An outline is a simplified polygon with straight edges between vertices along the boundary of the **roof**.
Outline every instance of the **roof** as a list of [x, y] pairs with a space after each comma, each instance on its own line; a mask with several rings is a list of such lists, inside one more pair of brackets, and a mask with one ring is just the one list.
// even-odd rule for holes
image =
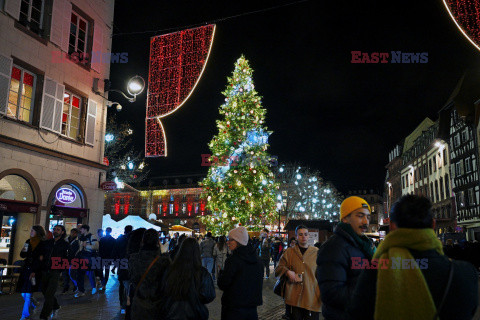
[[333, 223], [330, 222], [326, 220], [289, 220], [287, 224], [284, 229], [287, 230], [295, 230], [296, 226], [303, 225], [310, 229], [317, 229], [322, 230], [333, 231]]
[[436, 123], [430, 119], [428, 117], [423, 120], [411, 134], [405, 138], [405, 140], [402, 154], [403, 154], [407, 151], [413, 146], [416, 139], [425, 131], [433, 125]]
[[474, 105], [480, 98], [480, 72], [476, 70], [475, 71], [469, 70], [464, 73], [458, 82], [455, 88], [447, 101], [443, 107], [446, 108], [452, 105], [456, 108], [458, 115], [462, 117], [469, 117], [472, 121], [473, 119], [476, 126], [478, 123], [478, 107]]

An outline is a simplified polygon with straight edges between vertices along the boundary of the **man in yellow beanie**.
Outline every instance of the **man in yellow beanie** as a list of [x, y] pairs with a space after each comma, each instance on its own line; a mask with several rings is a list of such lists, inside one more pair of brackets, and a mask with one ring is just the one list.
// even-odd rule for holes
[[[340, 319], [347, 319], [346, 310], [355, 288], [357, 280], [362, 270], [356, 266], [361, 266], [359, 262], [371, 260], [375, 251], [375, 247], [370, 239], [364, 235], [368, 228], [371, 211], [369, 204], [363, 199], [359, 197], [352, 196], [344, 200], [341, 205], [340, 212], [340, 221], [334, 231], [334, 235], [327, 240], [318, 251], [316, 276], [320, 289], [323, 304], [322, 307], [322, 314], [325, 320]], [[354, 261], [354, 268], [352, 268], [352, 261]]]

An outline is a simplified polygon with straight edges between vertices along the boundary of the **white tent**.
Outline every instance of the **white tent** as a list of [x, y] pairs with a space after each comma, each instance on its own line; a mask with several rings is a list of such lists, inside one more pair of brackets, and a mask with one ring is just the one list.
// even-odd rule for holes
[[115, 238], [124, 233], [125, 226], [130, 225], [135, 229], [141, 228], [145, 228], [147, 229], [152, 228], [160, 232], [161, 227], [155, 225], [145, 220], [139, 216], [129, 216], [117, 222], [113, 220], [109, 214], [103, 216], [103, 220], [102, 227], [104, 229], [108, 227], [112, 228], [112, 236]]

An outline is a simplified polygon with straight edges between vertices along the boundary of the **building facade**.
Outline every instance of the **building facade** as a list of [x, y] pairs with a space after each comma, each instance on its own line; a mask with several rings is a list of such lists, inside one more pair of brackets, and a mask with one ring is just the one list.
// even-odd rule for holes
[[103, 163], [105, 124], [107, 108], [106, 99], [93, 89], [96, 83], [103, 84], [98, 79], [108, 79], [110, 72], [109, 65], [98, 58], [98, 54], [110, 54], [114, 1], [62, 0], [42, 0], [34, 1], [12, 0], [0, 0], [0, 99], [0, 207], [0, 216], [2, 220], [2, 237], [0, 245], [0, 257], [11, 263], [19, 259], [19, 253], [34, 224], [39, 224], [50, 230], [56, 224], [63, 224], [68, 230], [82, 223], [89, 223], [93, 229], [101, 227], [104, 193], [99, 186], [105, 179], [105, 167]]
[[387, 171], [386, 176], [385, 182], [384, 199], [384, 207], [383, 218], [379, 222], [380, 225], [386, 232], [389, 228], [389, 214], [391, 207], [402, 195], [401, 178], [400, 170], [403, 164], [402, 162], [403, 142], [395, 146], [395, 147], [389, 154], [389, 162], [386, 166]]
[[439, 235], [448, 232], [454, 232], [456, 226], [455, 211], [453, 205], [453, 198], [451, 190], [451, 181], [448, 143], [438, 137], [438, 124], [426, 118], [406, 140], [411, 144], [404, 146], [404, 152], [402, 156], [403, 166], [401, 172], [402, 195], [413, 194], [424, 196], [429, 198], [432, 203], [432, 212], [436, 221], [435, 231]]

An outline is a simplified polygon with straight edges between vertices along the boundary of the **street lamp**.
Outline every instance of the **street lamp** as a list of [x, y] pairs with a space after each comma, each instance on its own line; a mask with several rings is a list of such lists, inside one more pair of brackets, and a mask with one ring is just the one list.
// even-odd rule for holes
[[[122, 94], [125, 99], [129, 102], [132, 103], [136, 101], [136, 96], [142, 93], [145, 87], [145, 83], [144, 79], [140, 76], [136, 75], [129, 80], [127, 86], [127, 92], [132, 96], [129, 96], [120, 90], [116, 89], [110, 89], [111, 83], [109, 79], [104, 79], [104, 93], [109, 92], [116, 92]], [[93, 92], [101, 96], [107, 100], [107, 106], [110, 107], [114, 105], [118, 105], [116, 106], [117, 111], [122, 111], [122, 107], [120, 103], [112, 101], [110, 101], [103, 95], [98, 91], [98, 83], [99, 79], [94, 77], [93, 89], [92, 87]]]

